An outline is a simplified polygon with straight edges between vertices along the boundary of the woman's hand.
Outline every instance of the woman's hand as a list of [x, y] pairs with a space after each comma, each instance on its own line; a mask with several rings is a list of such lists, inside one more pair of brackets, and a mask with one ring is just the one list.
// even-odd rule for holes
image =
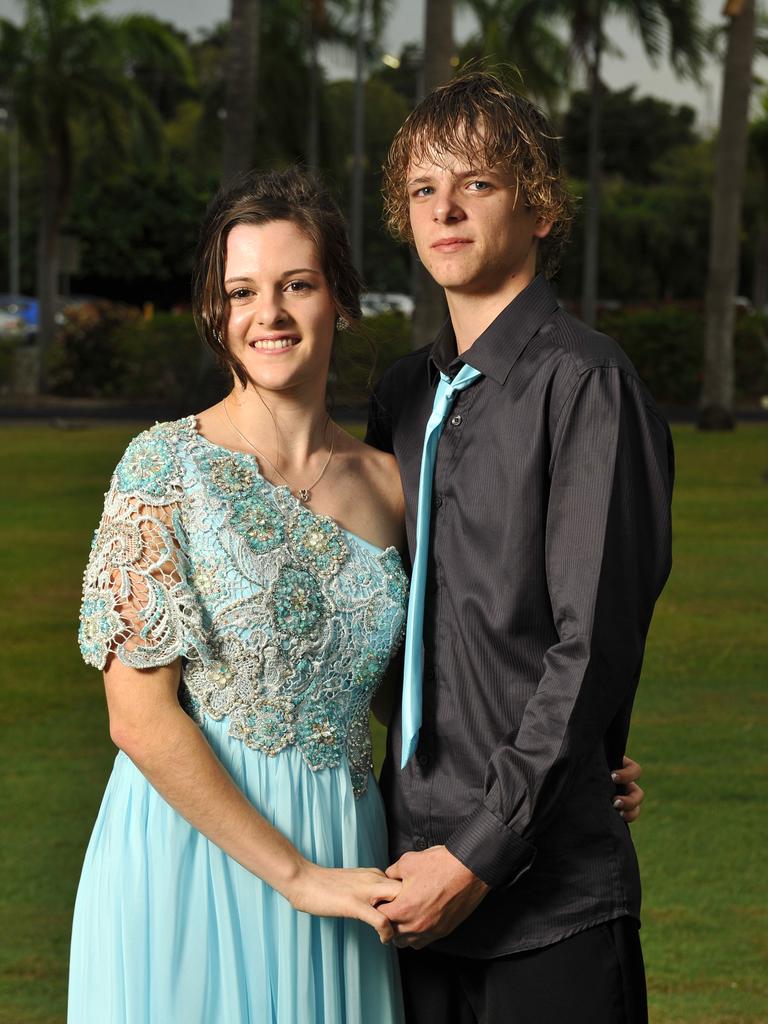
[[623, 786], [625, 791], [614, 798], [613, 807], [619, 812], [626, 822], [630, 823], [636, 820], [640, 814], [642, 802], [645, 796], [643, 789], [636, 783], [642, 772], [641, 766], [625, 755], [623, 761], [623, 768], [615, 770], [611, 774], [612, 779], [617, 786]]
[[394, 936], [392, 924], [376, 907], [380, 903], [389, 902], [396, 898], [402, 887], [402, 882], [388, 878], [383, 872], [375, 868], [354, 868], [344, 869], [326, 868], [305, 860], [289, 890], [284, 892], [295, 909], [318, 916], [331, 917], [346, 917], [361, 920], [375, 929], [382, 943], [388, 943]]

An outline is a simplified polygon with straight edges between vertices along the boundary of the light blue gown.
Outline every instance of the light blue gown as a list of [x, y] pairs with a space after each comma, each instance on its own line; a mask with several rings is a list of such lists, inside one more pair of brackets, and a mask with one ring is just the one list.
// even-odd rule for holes
[[[368, 716], [371, 697], [403, 632], [407, 582], [396, 550], [381, 551], [300, 504], [287, 489], [264, 481], [252, 456], [221, 448], [200, 437], [193, 417], [148, 429], [130, 444], [114, 474], [85, 575], [79, 641], [86, 662], [101, 669], [110, 653], [138, 669], [168, 664], [181, 656], [184, 674], [178, 696], [233, 779], [258, 810], [308, 858], [324, 867], [387, 866], [387, 844], [382, 802], [372, 773]], [[73, 920], [68, 1024], [400, 1024], [402, 1011], [395, 952], [361, 921], [305, 915], [189, 825], [152, 787], [127, 756], [118, 753], [85, 858]]]

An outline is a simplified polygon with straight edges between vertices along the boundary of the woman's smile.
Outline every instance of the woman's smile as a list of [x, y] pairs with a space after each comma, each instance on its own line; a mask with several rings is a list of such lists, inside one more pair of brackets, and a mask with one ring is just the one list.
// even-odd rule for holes
[[298, 335], [292, 334], [281, 334], [279, 335], [267, 336], [256, 338], [248, 342], [249, 347], [257, 351], [269, 354], [278, 354], [289, 350], [295, 347], [300, 343], [301, 339]]

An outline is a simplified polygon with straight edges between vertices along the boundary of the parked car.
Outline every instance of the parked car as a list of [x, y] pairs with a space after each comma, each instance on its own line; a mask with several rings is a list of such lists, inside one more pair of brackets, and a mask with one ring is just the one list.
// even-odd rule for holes
[[11, 335], [20, 335], [24, 333], [25, 329], [25, 323], [23, 317], [15, 313], [10, 312], [0, 307], [0, 337], [7, 337]]
[[401, 293], [365, 292], [361, 297], [361, 308], [364, 316], [374, 316], [382, 313], [399, 312], [408, 318], [412, 316], [414, 308], [413, 299], [408, 295]]
[[[35, 298], [19, 294], [0, 293], [0, 329], [4, 333], [9, 330], [21, 330], [27, 335], [32, 335], [36, 332], [38, 325], [38, 304]], [[7, 318], [12, 318], [15, 322], [16, 326], [10, 328]]]

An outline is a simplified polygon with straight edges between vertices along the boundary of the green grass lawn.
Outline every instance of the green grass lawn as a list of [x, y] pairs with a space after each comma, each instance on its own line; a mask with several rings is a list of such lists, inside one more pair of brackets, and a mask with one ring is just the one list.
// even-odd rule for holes
[[[731, 435], [700, 435], [688, 427], [677, 428], [678, 478], [675, 506], [675, 567], [655, 618], [631, 736], [630, 752], [644, 764], [647, 799], [642, 821], [634, 827], [645, 883], [644, 941], [654, 1024], [754, 1024], [768, 1020], [768, 920], [764, 866], [768, 844], [765, 807], [768, 652], [768, 486], [760, 477], [768, 465], [768, 427], [749, 424]], [[0, 427], [0, 584], [2, 588], [2, 740], [3, 813], [0, 853], [0, 1024], [51, 1024], [64, 1020], [69, 921], [81, 860], [114, 752], [109, 740], [99, 674], [81, 664], [75, 642], [80, 579], [111, 468], [137, 426], [113, 425], [65, 432], [41, 426]]]

